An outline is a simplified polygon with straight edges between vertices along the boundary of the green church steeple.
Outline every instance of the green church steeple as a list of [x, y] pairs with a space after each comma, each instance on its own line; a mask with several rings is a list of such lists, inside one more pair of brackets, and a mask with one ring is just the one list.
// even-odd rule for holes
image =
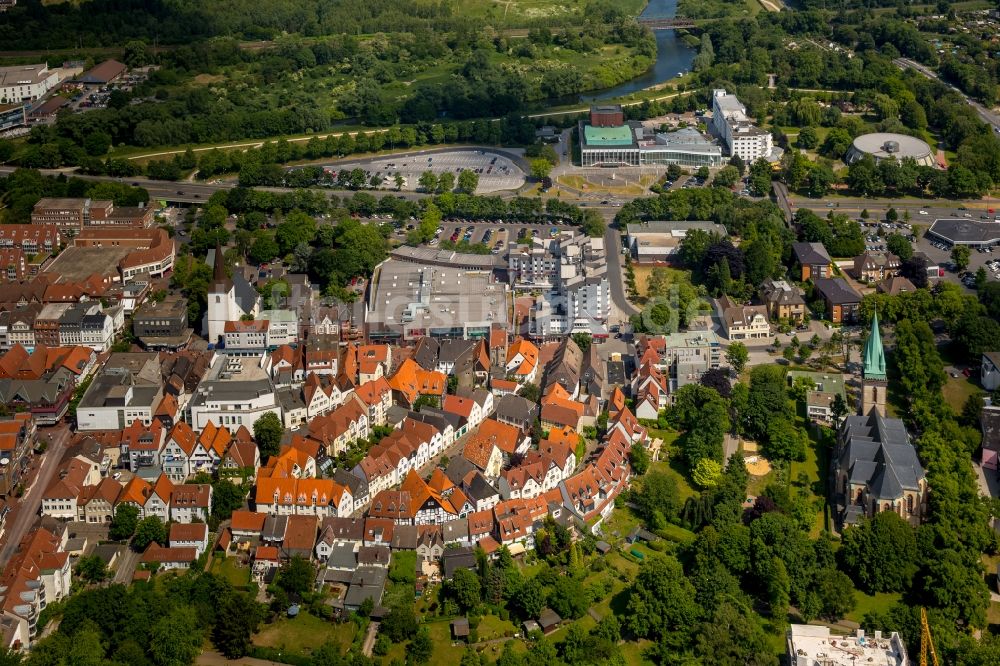
[[881, 338], [877, 316], [877, 313], [873, 313], [873, 315], [870, 333], [865, 345], [863, 361], [863, 378], [867, 380], [886, 380], [886, 363], [884, 350]]

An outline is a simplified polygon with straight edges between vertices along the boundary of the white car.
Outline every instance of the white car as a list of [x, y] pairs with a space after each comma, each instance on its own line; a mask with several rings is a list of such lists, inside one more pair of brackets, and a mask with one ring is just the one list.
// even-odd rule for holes
[[924, 210], [919, 210], [921, 211], [918, 211], [920, 215], [928, 215], [928, 212]]

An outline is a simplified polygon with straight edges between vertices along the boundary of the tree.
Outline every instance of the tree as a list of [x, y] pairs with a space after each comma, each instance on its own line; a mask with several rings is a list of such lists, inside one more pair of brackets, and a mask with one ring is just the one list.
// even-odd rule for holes
[[125, 43], [123, 50], [123, 62], [130, 68], [137, 68], [142, 67], [149, 63], [149, 54], [147, 44], [139, 40], [135, 40]]
[[524, 383], [518, 391], [518, 395], [533, 403], [538, 403], [541, 397], [541, 391], [539, 386], [529, 382]]
[[603, 236], [606, 229], [606, 224], [604, 218], [596, 210], [590, 209], [586, 209], [583, 213], [583, 220], [581, 226], [583, 233], [590, 237], [595, 238]]
[[658, 471], [651, 471], [642, 478], [641, 487], [633, 492], [633, 501], [636, 505], [640, 514], [650, 522], [657, 513], [662, 518], [671, 518], [675, 516], [680, 506], [680, 496], [676, 481], [673, 477]]
[[913, 528], [894, 512], [879, 512], [871, 520], [862, 520], [858, 525], [847, 528], [844, 532], [839, 556], [843, 567], [851, 576], [859, 588], [870, 594], [881, 592], [904, 592], [908, 590], [918, 567], [917, 559], [918, 555], [916, 534]]
[[107, 578], [108, 572], [104, 562], [96, 555], [80, 557], [74, 568], [76, 575], [83, 580], [87, 582], [94, 583], [101, 582]]
[[726, 352], [726, 359], [732, 368], [736, 375], [740, 375], [743, 371], [749, 358], [749, 353], [745, 344], [741, 342], [737, 341], [730, 344]]
[[692, 471], [691, 476], [696, 485], [702, 488], [709, 488], [715, 486], [719, 477], [722, 472], [722, 468], [719, 463], [711, 459], [703, 458], [697, 463]]
[[695, 174], [697, 178], [702, 181], [707, 180], [710, 174], [710, 169], [706, 166], [702, 166], [697, 169]]
[[464, 169], [459, 173], [458, 180], [458, 188], [460, 192], [471, 195], [474, 194], [479, 182], [479, 176], [473, 171], [468, 169]]
[[523, 581], [515, 590], [511, 596], [510, 603], [511, 610], [519, 617], [523, 619], [533, 619], [539, 616], [544, 607], [545, 601], [544, 590], [540, 583], [534, 578], [530, 578]]
[[728, 666], [732, 664], [741, 664], [745, 666], [774, 666], [777, 661], [769, 645], [768, 638], [757, 615], [736, 600], [727, 600], [718, 606], [710, 618], [706, 619], [695, 632], [695, 652], [704, 666]]
[[467, 612], [476, 608], [481, 603], [481, 584], [479, 578], [473, 571], [466, 569], [459, 569], [455, 571], [453, 578], [448, 584], [449, 593], [454, 597], [462, 612]]
[[713, 180], [713, 184], [725, 188], [732, 188], [740, 178], [739, 170], [735, 166], [727, 165], [718, 171]]
[[838, 393], [834, 397], [831, 407], [831, 409], [834, 419], [834, 425], [838, 428], [841, 421], [847, 414], [849, 410], [844, 397]]
[[133, 505], [123, 503], [116, 508], [112, 522], [109, 531], [109, 538], [116, 541], [125, 541], [132, 537], [136, 530], [139, 520], [139, 509]]
[[748, 182], [750, 192], [755, 196], [764, 196], [770, 191], [773, 171], [769, 162], [764, 158], [760, 158], [751, 165]]
[[817, 576], [817, 593], [820, 603], [820, 614], [829, 621], [835, 622], [852, 611], [857, 606], [853, 591], [850, 578], [841, 571], [834, 569], [827, 569]]
[[577, 619], [583, 616], [586, 612], [590, 602], [586, 589], [570, 576], [560, 576], [551, 590], [548, 599], [548, 605], [563, 618]]
[[807, 437], [801, 429], [786, 418], [778, 416], [770, 419], [766, 431], [767, 435], [766, 442], [761, 446], [761, 451], [769, 460], [790, 461], [804, 461], [806, 454]]
[[419, 176], [418, 183], [419, 187], [426, 192], [434, 192], [437, 190], [438, 180], [437, 176], [431, 171], [425, 171]]
[[373, 647], [373, 653], [377, 656], [385, 656], [391, 651], [393, 643], [384, 633], [379, 633]]
[[429, 630], [426, 626], [422, 626], [417, 632], [415, 636], [406, 648], [406, 652], [409, 662], [419, 664], [428, 662], [432, 656], [433, 650], [433, 643], [429, 634]]
[[702, 34], [701, 45], [699, 52], [695, 57], [692, 63], [693, 70], [701, 72], [712, 67], [715, 57], [714, 49], [711, 38], [708, 32]]
[[635, 474], [640, 476], [645, 474], [648, 470], [650, 465], [650, 460], [648, 452], [644, 446], [640, 445], [630, 447], [629, 458], [630, 464]]
[[229, 590], [222, 595], [217, 606], [215, 621], [212, 634], [212, 643], [226, 658], [235, 659], [248, 655], [252, 647], [251, 637], [257, 630], [262, 618], [262, 606], [247, 594]]
[[280, 449], [280, 441], [284, 430], [283, 425], [277, 414], [269, 412], [260, 417], [256, 420], [253, 427], [254, 437], [260, 451], [261, 456], [265, 461], [272, 456], [277, 455]]
[[453, 173], [445, 171], [438, 176], [438, 181], [436, 189], [437, 193], [448, 193], [455, 189], [455, 177]]
[[380, 626], [379, 631], [384, 633], [395, 643], [399, 643], [412, 637], [416, 634], [418, 626], [418, 622], [411, 605], [402, 604], [392, 608], [383, 621]]
[[549, 176], [553, 165], [547, 159], [541, 158], [537, 158], [530, 160], [529, 164], [531, 177], [536, 181], [540, 181]]
[[819, 144], [818, 135], [816, 129], [810, 125], [802, 128], [799, 132], [796, 143], [799, 148], [807, 149], [813, 149]]
[[897, 233], [893, 233], [888, 236], [886, 243], [888, 251], [899, 257], [901, 261], [909, 260], [913, 255], [913, 248], [911, 243], [907, 238], [902, 235]]
[[680, 564], [672, 555], [654, 555], [641, 567], [630, 590], [623, 625], [636, 636], [661, 642], [668, 647], [682, 651], [687, 648], [686, 642], [699, 616], [699, 609], [695, 599], [695, 589], [686, 577]]
[[739, 175], [741, 177], [745, 174], [746, 170], [746, 164], [744, 160], [738, 155], [734, 154], [729, 161], [730, 165], [736, 168]]
[[231, 516], [233, 511], [240, 508], [246, 495], [246, 491], [241, 488], [228, 479], [219, 479], [212, 483], [213, 492], [212, 497], [212, 515], [221, 520], [228, 520]]
[[85, 137], [83, 145], [88, 155], [97, 157], [105, 155], [111, 147], [112, 139], [110, 135], [104, 132], [92, 132]]
[[289, 594], [295, 594], [300, 596], [311, 590], [315, 580], [315, 569], [309, 560], [296, 554], [280, 567], [275, 581], [277, 586]]
[[971, 254], [969, 246], [957, 245], [951, 249], [951, 258], [955, 265], [957, 270], [961, 271], [966, 269], [968, 267]]
[[730, 428], [729, 412], [724, 399], [715, 391], [699, 384], [687, 384], [676, 392], [674, 405], [667, 411], [667, 418], [676, 427], [685, 431], [679, 443], [689, 467], [693, 468], [703, 457], [721, 462], [723, 456], [722, 444], [725, 434]]
[[156, 516], [147, 516], [140, 521], [135, 530], [135, 534], [132, 541], [132, 547], [136, 550], [142, 552], [153, 542], [163, 545], [167, 542], [168, 535], [167, 528], [160, 518]]
[[929, 283], [926, 258], [917, 256], [911, 256], [911, 258], [901, 262], [900, 273], [911, 281], [916, 288], [926, 288]]
[[195, 657], [200, 653], [203, 640], [202, 630], [193, 607], [187, 606], [178, 606], [152, 625], [150, 632], [149, 651], [153, 661], [158, 666], [173, 666], [192, 663]]
[[589, 350], [592, 343], [592, 338], [589, 333], [575, 333], [571, 336], [573, 341], [579, 348], [581, 352], [585, 353]]

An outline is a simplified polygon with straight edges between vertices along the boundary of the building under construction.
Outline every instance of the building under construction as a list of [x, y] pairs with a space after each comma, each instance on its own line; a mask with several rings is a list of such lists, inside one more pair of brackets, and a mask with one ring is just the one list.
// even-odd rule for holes
[[878, 630], [870, 637], [860, 628], [854, 636], [839, 636], [830, 634], [830, 627], [792, 624], [787, 634], [787, 644], [790, 666], [857, 666], [861, 664], [868, 666], [911, 666], [905, 647], [899, 633], [893, 632], [887, 638]]

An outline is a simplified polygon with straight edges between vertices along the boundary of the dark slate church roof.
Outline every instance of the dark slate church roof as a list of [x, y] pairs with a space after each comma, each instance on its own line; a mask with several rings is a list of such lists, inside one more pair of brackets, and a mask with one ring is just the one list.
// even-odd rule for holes
[[900, 498], [905, 490], [919, 490], [919, 481], [926, 477], [902, 420], [883, 417], [873, 410], [868, 416], [849, 416], [841, 428], [844, 445], [839, 463], [842, 469], [848, 470], [849, 482], [853, 484], [866, 484], [873, 498], [890, 500]]

